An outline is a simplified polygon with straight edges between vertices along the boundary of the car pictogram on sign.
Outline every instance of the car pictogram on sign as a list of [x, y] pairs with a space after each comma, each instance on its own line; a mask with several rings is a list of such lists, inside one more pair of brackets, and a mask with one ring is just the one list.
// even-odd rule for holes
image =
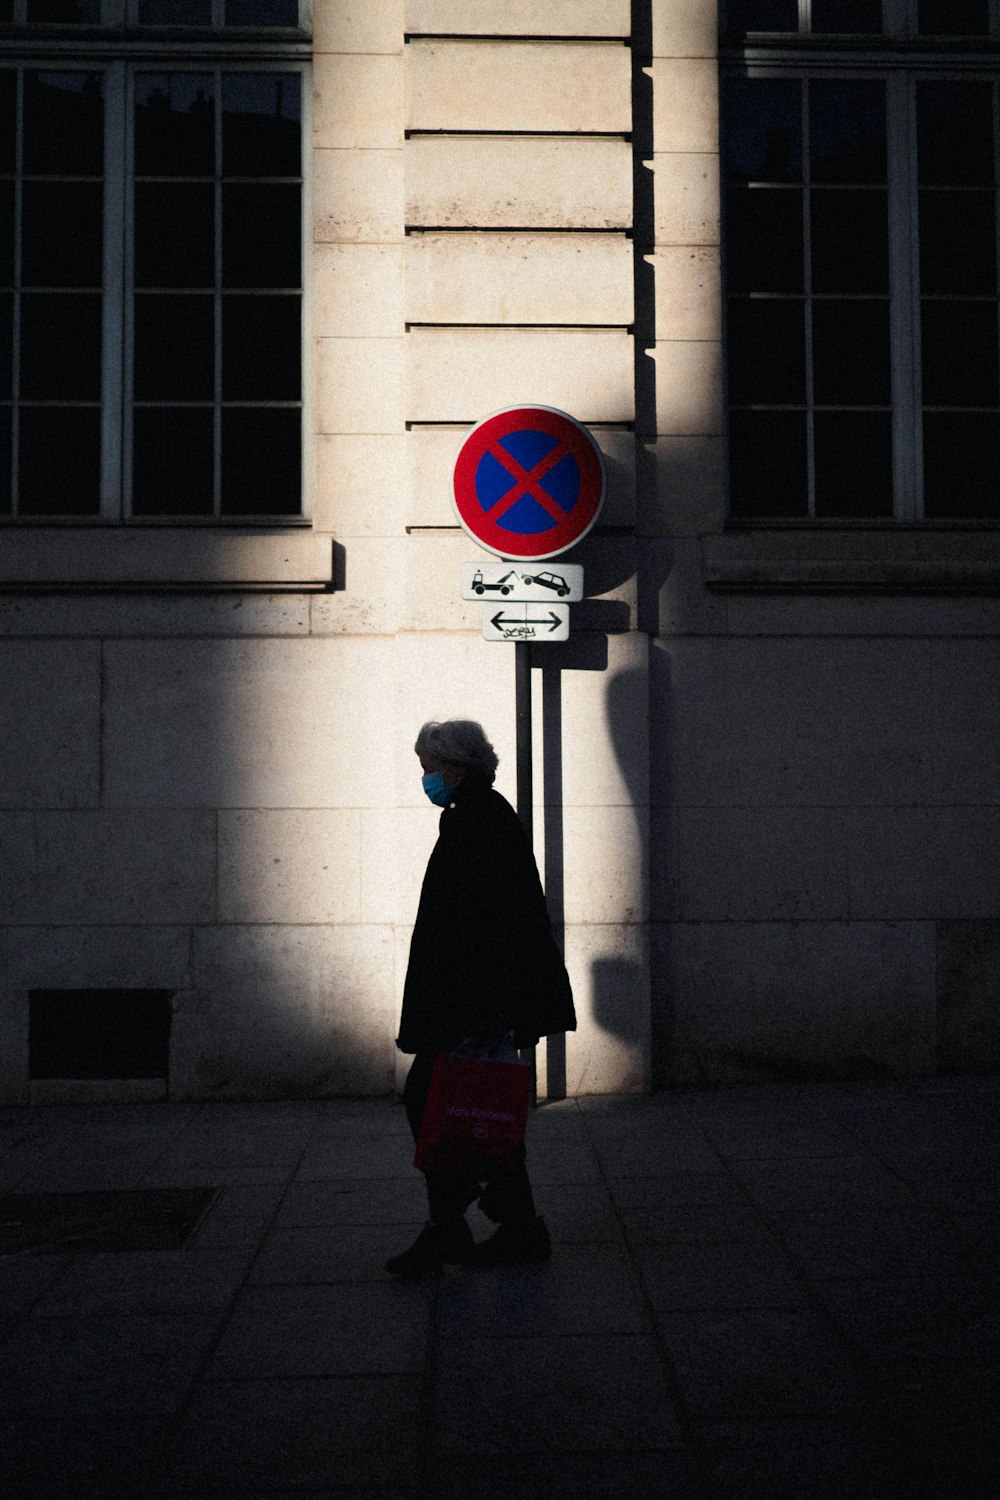
[[527, 587], [536, 584], [551, 589], [560, 597], [570, 594], [570, 588], [564, 577], [551, 571], [546, 571], [541, 573], [529, 575], [522, 575], [522, 581]]

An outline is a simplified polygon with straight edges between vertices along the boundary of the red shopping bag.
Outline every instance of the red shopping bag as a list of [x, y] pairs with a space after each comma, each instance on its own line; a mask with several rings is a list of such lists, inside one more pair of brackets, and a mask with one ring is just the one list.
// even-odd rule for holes
[[524, 1138], [531, 1083], [531, 1069], [527, 1063], [459, 1052], [437, 1053], [414, 1158], [414, 1167], [436, 1173], [473, 1176], [486, 1171], [493, 1175], [502, 1170], [512, 1151]]

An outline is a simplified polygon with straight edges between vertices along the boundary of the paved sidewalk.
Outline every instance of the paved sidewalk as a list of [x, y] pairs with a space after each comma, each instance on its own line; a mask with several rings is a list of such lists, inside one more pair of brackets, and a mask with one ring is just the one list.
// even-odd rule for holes
[[[357, 1496], [399, 1500], [560, 1500], [567, 1496], [675, 1499], [962, 1500], [997, 1495], [1000, 1448], [1000, 1079], [679, 1091], [640, 1099], [588, 1099], [540, 1108], [529, 1123], [529, 1166], [556, 1248], [549, 1267], [450, 1271], [439, 1281], [399, 1284], [380, 1269], [386, 1256], [406, 1246], [423, 1220], [423, 1198], [400, 1105], [386, 1101], [57, 1108], [0, 1111], [0, 1191], [17, 1194], [201, 1186], [222, 1189], [184, 1249], [117, 1253], [53, 1247], [0, 1257], [0, 1493], [20, 1497], [149, 1497], [166, 1500]], [[492, 1227], [474, 1214], [477, 1238]]]

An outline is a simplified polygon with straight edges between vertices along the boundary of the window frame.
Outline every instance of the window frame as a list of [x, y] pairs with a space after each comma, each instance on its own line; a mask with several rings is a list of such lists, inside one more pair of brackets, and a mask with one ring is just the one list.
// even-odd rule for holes
[[[312, 241], [312, 43], [304, 34], [313, 7], [300, 0], [301, 28], [291, 34], [287, 28], [208, 32], [203, 28], [163, 36], [164, 28], [141, 27], [125, 36], [101, 37], [93, 26], [29, 26], [21, 36], [5, 25], [5, 68], [17, 71], [101, 72], [104, 91], [103, 220], [100, 503], [97, 513], [60, 515], [0, 513], [0, 528], [70, 527], [128, 529], [157, 528], [280, 529], [310, 527], [313, 508], [313, 455]], [[131, 339], [125, 339], [133, 320], [128, 306], [134, 245], [131, 209], [133, 195], [134, 79], [138, 73], [147, 71], [290, 72], [301, 78], [301, 309], [301, 470], [299, 510], [293, 514], [133, 515], [127, 487], [133, 456], [125, 451], [126, 405], [131, 395]], [[102, 27], [116, 24], [109, 16], [134, 15], [137, 0], [102, 0]], [[213, 0], [217, 16], [221, 16], [220, 0]]]
[[142, 36], [159, 31], [195, 33], [203, 36], [207, 33], [218, 34], [220, 38], [251, 35], [267, 38], [311, 34], [313, 21], [313, 0], [298, 0], [299, 23], [292, 27], [262, 26], [241, 28], [224, 26], [225, 0], [212, 0], [212, 20], [209, 26], [178, 23], [141, 23], [138, 19], [139, 0], [100, 0], [100, 21], [74, 23], [63, 21], [49, 22], [27, 21], [27, 8], [31, 0], [13, 0], [13, 21], [6, 25], [48, 32], [67, 29], [74, 35], [100, 27], [133, 28]]
[[[1000, 214], [1000, 0], [990, 0], [990, 38], [916, 38], [917, 0], [884, 0], [884, 35], [811, 35], [802, 29], [809, 19], [810, 0], [799, 0], [799, 33], [753, 33], [737, 44], [726, 43], [724, 26], [719, 56], [720, 79], [768, 77], [802, 82], [818, 79], [880, 79], [886, 85], [889, 291], [893, 502], [891, 514], [880, 516], [816, 516], [812, 431], [812, 349], [807, 346], [808, 514], [797, 516], [744, 516], [731, 512], [727, 478], [726, 525], [745, 529], [918, 527], [922, 529], [1000, 529], [1000, 518], [923, 516], [923, 456], [916, 99], [919, 80], [990, 81], [994, 90], [994, 141], [998, 222]], [[722, 186], [723, 200], [722, 237], [724, 366], [728, 369], [728, 289], [725, 197], [727, 182], [723, 160]], [[727, 477], [730, 472], [729, 435], [731, 400], [724, 402], [724, 439]], [[720, 135], [725, 140], [724, 88], [720, 92]], [[1000, 275], [996, 305], [1000, 317]]]
[[759, 44], [750, 38], [766, 38], [766, 46], [778, 44], [797, 46], [834, 47], [849, 39], [869, 49], [905, 42], [917, 41], [922, 49], [931, 42], [949, 48], [968, 48], [969, 43], [978, 44], [1000, 38], [1000, 0], [987, 0], [989, 16], [989, 37], [919, 33], [919, 0], [882, 0], [883, 26], [881, 33], [830, 32], [811, 32], [812, 0], [798, 0], [798, 28], [797, 32], [747, 29], [744, 37], [736, 38], [728, 18], [729, 5], [726, 0], [721, 0], [719, 34], [723, 46], [754, 47]]

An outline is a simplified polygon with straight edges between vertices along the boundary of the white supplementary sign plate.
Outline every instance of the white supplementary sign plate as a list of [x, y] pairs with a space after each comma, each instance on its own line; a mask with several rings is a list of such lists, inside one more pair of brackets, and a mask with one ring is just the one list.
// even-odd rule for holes
[[525, 563], [466, 563], [462, 565], [461, 582], [461, 598], [465, 600], [481, 599], [484, 603], [493, 600], [556, 602], [566, 604], [582, 600], [584, 586], [583, 567], [579, 564], [550, 564], [545, 560], [541, 565]]
[[569, 637], [569, 605], [532, 602], [510, 602], [503, 600], [484, 607], [482, 634], [484, 639], [490, 641], [526, 641], [537, 643], [566, 641]]

